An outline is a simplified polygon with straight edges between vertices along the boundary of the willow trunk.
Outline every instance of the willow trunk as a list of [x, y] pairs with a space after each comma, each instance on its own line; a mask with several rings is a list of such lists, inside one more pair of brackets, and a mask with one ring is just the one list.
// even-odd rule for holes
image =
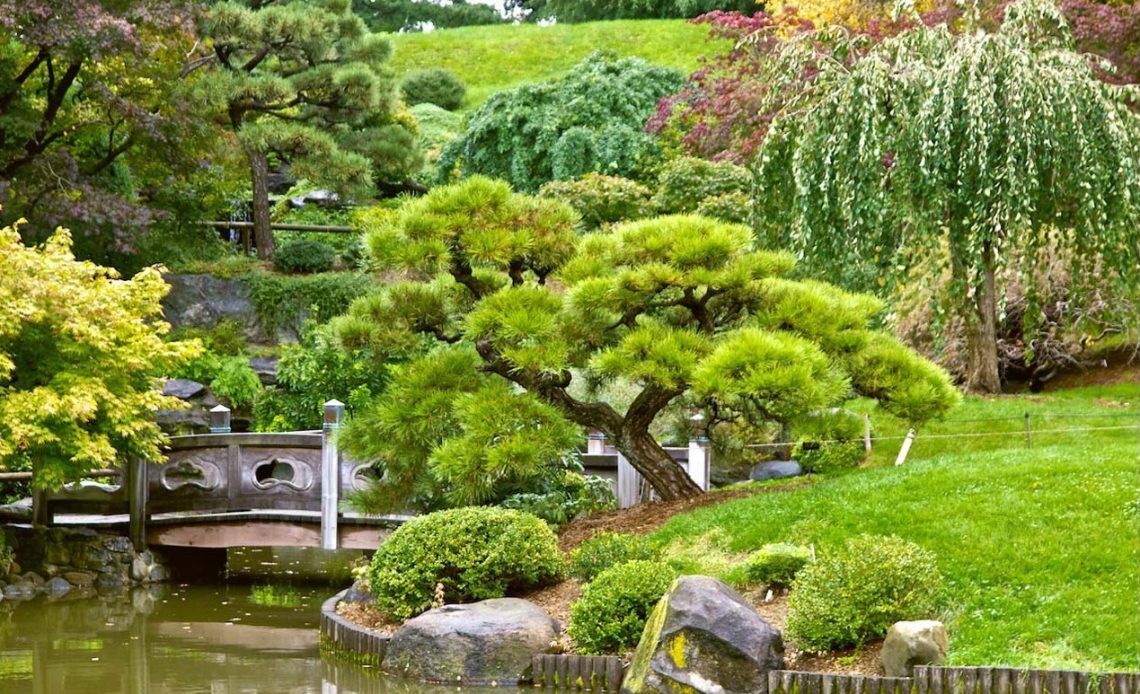
[[969, 392], [995, 394], [1001, 393], [1001, 385], [996, 335], [997, 307], [994, 252], [992, 247], [988, 242], [983, 245], [983, 270], [982, 281], [975, 291], [973, 310], [975, 315], [968, 321], [967, 342], [967, 360], [966, 388]]

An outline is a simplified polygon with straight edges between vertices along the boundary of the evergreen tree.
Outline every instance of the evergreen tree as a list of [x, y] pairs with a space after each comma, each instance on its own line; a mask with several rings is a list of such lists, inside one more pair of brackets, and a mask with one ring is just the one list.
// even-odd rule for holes
[[[713, 422], [793, 422], [859, 394], [875, 398], [887, 409], [914, 422], [940, 415], [959, 397], [944, 372], [870, 325], [882, 305], [871, 296], [850, 294], [823, 283], [790, 280], [795, 261], [788, 253], [757, 250], [750, 229], [697, 216], [670, 216], [622, 224], [579, 237], [575, 215], [562, 202], [512, 193], [506, 183], [476, 176], [411, 201], [369, 233], [369, 250], [380, 267], [406, 273], [406, 278], [356, 302], [333, 326], [346, 348], [371, 348], [377, 355], [430, 350], [395, 373], [386, 394], [352, 422], [346, 439], [352, 452], [381, 462], [384, 474], [377, 491], [395, 502], [413, 495], [425, 479], [435, 480], [468, 503], [487, 500], [501, 480], [523, 479], [554, 463], [582, 438], [570, 425], [600, 429], [664, 499], [691, 497], [700, 491], [649, 432], [654, 421], [667, 406], [678, 401], [707, 412]], [[637, 394], [623, 413], [596, 394], [597, 387], [610, 382], [632, 384]]]
[[394, 81], [384, 66], [392, 51], [389, 41], [381, 35], [370, 33], [363, 21], [352, 12], [350, 0], [326, 0], [319, 2], [252, 0], [246, 6], [235, 1], [210, 5], [202, 25], [214, 53], [199, 65], [210, 65], [213, 74], [203, 85], [226, 126], [236, 133], [247, 155], [251, 174], [254, 233], [260, 257], [271, 258], [274, 248], [269, 219], [268, 192], [270, 154], [289, 165], [290, 175], [333, 187], [346, 194], [368, 192], [377, 176], [392, 181], [420, 168], [412, 129], [398, 121]]

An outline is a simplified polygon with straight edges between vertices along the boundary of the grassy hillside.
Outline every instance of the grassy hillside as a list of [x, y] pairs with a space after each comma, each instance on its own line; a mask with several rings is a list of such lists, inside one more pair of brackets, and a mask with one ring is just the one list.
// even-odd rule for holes
[[637, 56], [659, 65], [674, 67], [688, 73], [697, 66], [697, 58], [710, 52], [713, 47], [707, 40], [707, 27], [693, 25], [681, 20], [625, 20], [544, 27], [532, 24], [467, 27], [423, 33], [400, 34], [393, 37], [394, 55], [391, 64], [399, 76], [414, 69], [441, 67], [451, 70], [468, 85], [464, 109], [476, 108], [494, 92], [559, 75], [595, 50], [611, 51], [619, 56]]
[[1006, 425], [1006, 420], [979, 422], [966, 420], [1018, 415], [1028, 409], [1041, 417], [1051, 413], [1053, 428], [1132, 425], [1132, 430], [1043, 434], [1028, 451], [1016, 436], [935, 439], [917, 443], [907, 464], [854, 471], [785, 493], [759, 494], [676, 516], [653, 536], [687, 571], [713, 573], [732, 581], [741, 578], [739, 559], [766, 543], [781, 541], [813, 543], [821, 553], [860, 533], [899, 535], [934, 552], [950, 589], [945, 615], [951, 639], [951, 661], [962, 664], [1025, 665], [1103, 669], [1140, 667], [1140, 610], [1136, 610], [1140, 580], [1140, 503], [1138, 499], [1140, 388], [1130, 385], [1075, 390], [1054, 395], [971, 399], [937, 430], [946, 433], [978, 433]]

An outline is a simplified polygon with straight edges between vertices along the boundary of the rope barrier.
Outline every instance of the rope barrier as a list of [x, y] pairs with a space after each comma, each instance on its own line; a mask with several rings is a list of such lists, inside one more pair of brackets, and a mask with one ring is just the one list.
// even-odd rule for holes
[[[1024, 436], [1024, 431], [1016, 430], [989, 432], [975, 432], [952, 434], [917, 434], [915, 440], [969, 438], [1016, 435], [1020, 437]], [[1125, 430], [1140, 430], [1140, 423], [1135, 424], [1097, 427], [1056, 428], [1052, 429], [1034, 429], [1032, 434], [1068, 433]], [[783, 447], [793, 445], [798, 442], [767, 443], [749, 444], [744, 448]], [[854, 443], [865, 439], [859, 438], [844, 440], [828, 440], [808, 441], [815, 444]], [[897, 436], [885, 436], [871, 437], [869, 441], [900, 441], [906, 439], [906, 434]]]

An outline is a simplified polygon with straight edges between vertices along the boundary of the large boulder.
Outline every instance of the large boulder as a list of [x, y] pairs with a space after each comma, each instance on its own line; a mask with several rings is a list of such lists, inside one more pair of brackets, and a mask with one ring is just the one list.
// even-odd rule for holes
[[622, 686], [622, 692], [629, 694], [655, 693], [672, 694], [699, 692], [706, 694], [749, 693], [766, 690], [767, 672], [783, 668], [783, 641], [780, 633], [757, 614], [734, 589], [714, 578], [705, 576], [682, 576], [676, 580], [651, 614]]
[[914, 666], [936, 664], [944, 660], [948, 651], [948, 639], [946, 629], [941, 622], [933, 620], [899, 621], [889, 629], [880, 653], [880, 659], [885, 675], [889, 677], [911, 677]]
[[547, 651], [558, 634], [558, 623], [543, 610], [530, 602], [515, 598], [498, 598], [470, 604], [448, 605], [431, 610], [404, 623], [391, 638], [383, 663], [383, 669], [389, 673], [428, 682], [443, 682], [451, 684], [480, 684], [513, 685], [530, 680], [532, 655]]
[[751, 480], [756, 481], [761, 481], [773, 479], [781, 479], [799, 476], [803, 474], [802, 466], [796, 460], [775, 460], [757, 464], [752, 469], [750, 475]]

